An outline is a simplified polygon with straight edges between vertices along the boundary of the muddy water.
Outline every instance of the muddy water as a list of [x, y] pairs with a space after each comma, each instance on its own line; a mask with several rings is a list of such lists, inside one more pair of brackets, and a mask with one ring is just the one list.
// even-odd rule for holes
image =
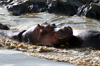
[[[58, 15], [46, 13], [43, 13], [29, 14], [17, 16], [13, 16], [8, 12], [7, 11], [4, 7], [0, 7], [0, 23], [5, 24], [7, 24], [10, 28], [12, 30], [22, 30], [27, 29], [38, 24], [40, 24], [46, 22], [50, 23], [54, 23], [59, 27], [70, 26], [74, 29], [78, 30], [82, 30], [91, 29], [100, 30], [100, 21], [97, 20], [84, 17], [75, 16], [77, 15], [71, 17]], [[42, 58], [44, 58], [52, 60], [61, 61], [68, 62], [73, 64], [82, 65], [100, 65], [99, 58], [100, 60], [100, 51], [96, 51], [91, 49], [84, 48], [86, 49], [70, 49], [64, 50], [66, 49], [60, 49], [52, 48], [52, 50], [50, 47], [45, 48], [45, 47], [43, 47], [39, 46], [41, 47], [37, 48], [35, 52], [33, 51], [30, 51], [30, 48], [28, 51], [32, 52], [30, 53], [26, 53], [26, 54], [37, 57]], [[45, 52], [44, 53], [44, 48], [48, 51], [50, 50], [48, 49], [46, 48], [50, 48], [51, 49], [50, 52]], [[30, 47], [33, 50], [32, 47], [34, 46]], [[38, 52], [41, 51], [43, 52]], [[42, 47], [42, 51], [41, 49]], [[27, 51], [26, 49], [25, 51]]]
[[9, 14], [10, 13], [6, 11], [6, 9], [1, 7], [0, 10], [0, 23], [6, 24], [10, 26], [9, 27], [12, 29], [16, 29], [15, 28], [20, 30], [27, 29], [35, 25], [40, 24], [46, 22], [50, 23], [54, 23], [60, 27], [65, 26], [70, 26], [74, 29], [91, 29], [100, 30], [100, 21], [97, 20], [84, 17], [82, 17], [76, 16], [76, 15], [71, 17], [58, 15], [46, 13], [41, 13], [33, 14], [29, 14], [18, 16], [13, 16]]

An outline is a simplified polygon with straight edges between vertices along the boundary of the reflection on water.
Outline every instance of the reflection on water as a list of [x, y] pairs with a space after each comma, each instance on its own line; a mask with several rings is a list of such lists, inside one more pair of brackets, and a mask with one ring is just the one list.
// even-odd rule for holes
[[12, 54], [19, 53], [23, 53], [19, 51], [20, 52], [16, 51], [8, 50], [0, 50], [0, 54]]
[[[66, 65], [70, 66], [74, 66], [75, 65], [67, 63], [61, 62], [56, 62], [49, 60], [41, 59], [34, 57], [28, 56], [18, 51], [6, 50], [2, 50], [3, 51], [2, 55], [0, 52], [0, 66], [53, 66], [51, 65], [56, 66], [66, 66]], [[9, 54], [5, 54], [8, 52], [9, 52]], [[1, 52], [1, 49], [0, 51]], [[13, 54], [10, 54], [11, 53]]]
[[0, 10], [0, 15], [4, 14], [8, 15], [9, 13], [6, 9], [6, 8], [1, 7]]
[[100, 30], [100, 27], [99, 29], [100, 25], [100, 21], [93, 19], [88, 19], [90, 18], [76, 16], [76, 15], [71, 17], [65, 16], [61, 16], [53, 14], [45, 13], [39, 13], [33, 14], [29, 14], [18, 16], [12, 16], [9, 14], [8, 13], [6, 9], [1, 7], [0, 10], [0, 23], [6, 24], [10, 27], [12, 28], [10, 29], [18, 29], [22, 30], [23, 29], [27, 29], [37, 24], [40, 24], [44, 22], [53, 23], [54, 23], [60, 27], [65, 26], [70, 26], [74, 29], [91, 29]]

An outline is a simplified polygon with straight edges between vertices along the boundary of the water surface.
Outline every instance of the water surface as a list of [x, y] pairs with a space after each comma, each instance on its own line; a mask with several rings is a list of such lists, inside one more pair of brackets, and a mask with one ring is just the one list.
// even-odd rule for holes
[[[4, 7], [0, 7], [0, 23], [8, 25], [11, 29], [12, 30], [24, 30], [29, 28], [38, 24], [43, 24], [41, 23], [47, 22], [51, 24], [51, 23], [55, 23], [58, 27], [70, 26], [74, 29], [79, 30], [84, 30], [88, 29], [99, 30], [100, 32], [100, 21], [97, 20], [84, 17], [80, 17], [75, 15], [71, 17], [58, 15], [54, 14], [50, 14], [45, 12], [46, 13], [42, 12], [44, 13], [27, 14], [25, 15], [15, 16], [11, 15]], [[0, 58], [3, 60], [0, 60], [0, 65], [5, 66], [24, 66], [28, 64], [30, 64], [30, 66], [51, 66], [52, 63], [53, 65], [54, 66], [61, 66], [70, 65], [70, 64], [62, 62], [62, 63], [50, 61], [43, 59], [42, 60], [37, 58], [32, 57], [24, 55], [21, 51], [21, 54], [19, 51], [18, 53], [14, 51], [13, 53], [13, 51], [5, 50], [0, 50]], [[75, 50], [74, 52], [76, 52]], [[82, 54], [84, 54], [83, 52]], [[44, 54], [45, 56], [45, 53]], [[42, 65], [39, 65], [40, 64]]]
[[0, 23], [6, 24], [9, 25], [10, 28], [15, 29], [15, 28], [20, 30], [27, 29], [35, 25], [40, 24], [46, 22], [50, 23], [54, 23], [58, 26], [61, 27], [66, 26], [70, 26], [74, 29], [91, 29], [100, 30], [100, 21], [97, 20], [84, 17], [82, 17], [76, 16], [76, 15], [71, 17], [58, 15], [46, 13], [42, 12], [44, 13], [29, 14], [18, 16], [13, 16], [7, 12], [7, 10], [6, 9], [1, 7], [0, 10]]

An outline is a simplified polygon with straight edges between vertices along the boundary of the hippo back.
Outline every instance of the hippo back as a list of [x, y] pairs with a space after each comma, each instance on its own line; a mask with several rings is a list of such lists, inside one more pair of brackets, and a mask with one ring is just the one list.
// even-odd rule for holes
[[21, 41], [26, 42], [31, 41], [28, 39], [31, 39], [32, 34], [34, 31], [36, 26], [35, 26], [31, 27], [31, 28], [27, 30], [22, 34]]
[[76, 35], [74, 30], [74, 35], [80, 38], [81, 38], [82, 42], [83, 40], [81, 47], [91, 47], [96, 49], [100, 49], [100, 31], [92, 30], [83, 30], [81, 31], [76, 31], [80, 33], [77, 33]]

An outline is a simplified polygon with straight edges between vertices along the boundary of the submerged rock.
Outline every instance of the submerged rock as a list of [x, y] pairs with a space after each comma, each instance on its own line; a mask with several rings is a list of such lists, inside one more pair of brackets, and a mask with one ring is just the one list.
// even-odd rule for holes
[[0, 23], [0, 29], [7, 30], [11, 29], [6, 25], [4, 25]]

